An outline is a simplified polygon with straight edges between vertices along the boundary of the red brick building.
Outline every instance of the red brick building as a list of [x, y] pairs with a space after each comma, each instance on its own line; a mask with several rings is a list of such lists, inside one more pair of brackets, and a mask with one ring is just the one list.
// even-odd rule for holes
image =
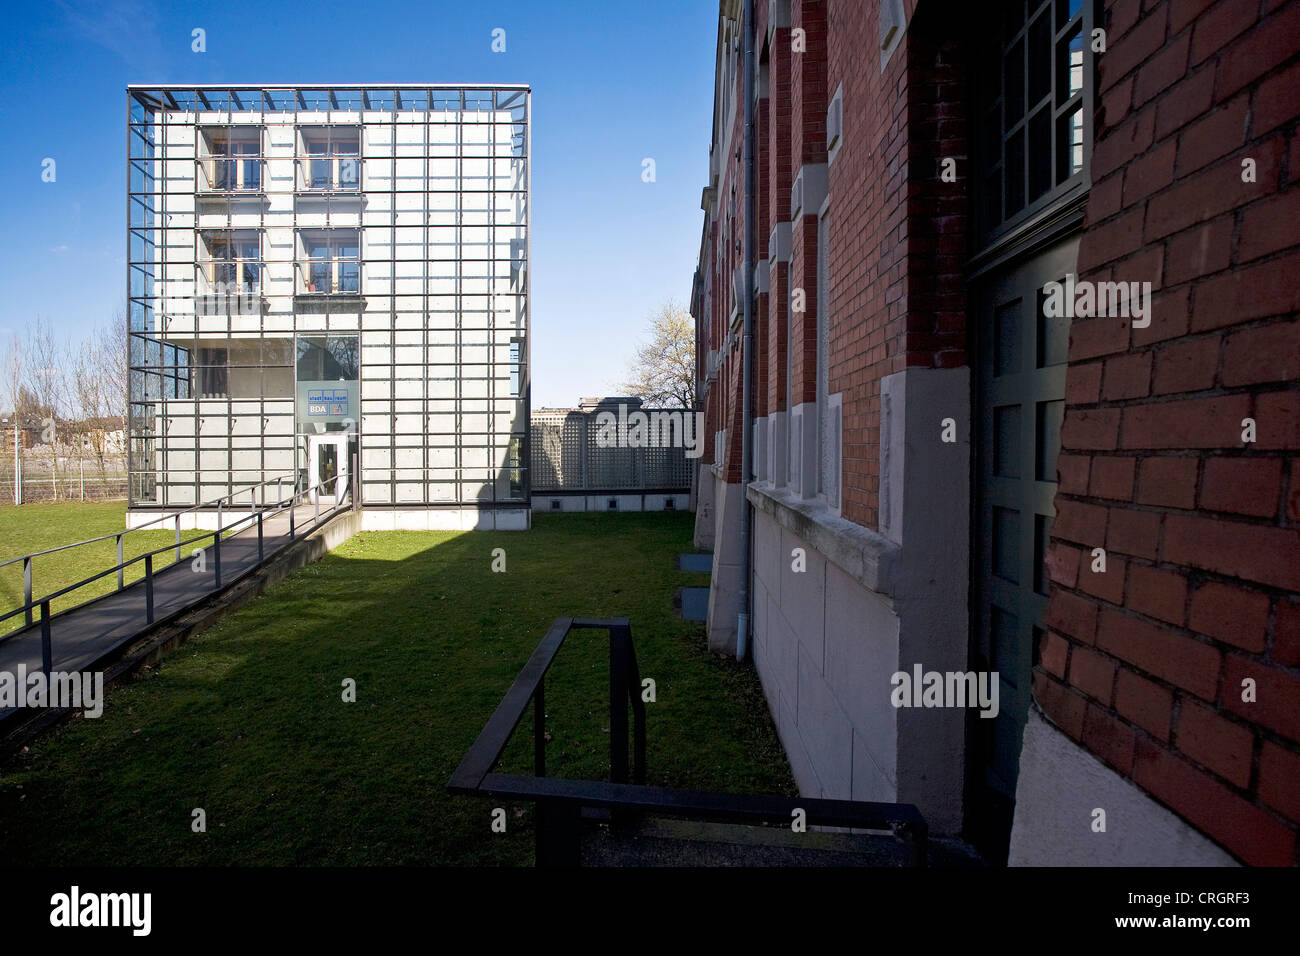
[[[696, 541], [715, 550], [708, 630], [711, 647], [753, 658], [801, 790], [812, 795], [917, 803], [937, 832], [963, 835], [993, 860], [1022, 864], [1296, 864], [1300, 805], [1300, 297], [1300, 4], [1286, 0], [1021, 0], [993, 5], [904, 0], [724, 0], [720, 3], [713, 139], [694, 301], [701, 396], [713, 445], [700, 464]], [[939, 675], [934, 700], [900, 685]]]

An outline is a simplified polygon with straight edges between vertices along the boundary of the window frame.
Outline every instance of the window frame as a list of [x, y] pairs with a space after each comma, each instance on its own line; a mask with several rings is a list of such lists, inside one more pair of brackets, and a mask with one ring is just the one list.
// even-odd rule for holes
[[[1016, 22], [1014, 30], [1008, 28], [1010, 12], [993, 20], [979, 56], [995, 49], [995, 58], [983, 60], [973, 72], [973, 108], [974, 184], [984, 200], [973, 208], [975, 245], [980, 249], [989, 249], [1029, 227], [1044, 214], [1086, 193], [1090, 187], [1090, 165], [1093, 147], [1092, 124], [1095, 111], [1095, 56], [1091, 49], [1095, 4], [1090, 0], [1077, 0], [1078, 10], [1069, 12], [1074, 0], [1029, 0], [1032, 9]], [[1030, 34], [1042, 16], [1048, 17], [1047, 89], [1033, 103], [1029, 101], [1031, 63]], [[1045, 111], [1048, 121], [1047, 188], [1034, 198], [1030, 197], [1035, 155], [1031, 138], [1031, 122]], [[1077, 169], [1061, 178], [1058, 169], [1061, 121], [1076, 113], [1080, 114], [1081, 162]], [[1062, 98], [1058, 93], [1063, 68], [1068, 82], [1073, 67], [1058, 56], [1059, 49], [1077, 28], [1081, 42], [1080, 87]], [[1007, 58], [1019, 46], [1020, 67], [1017, 73], [1023, 100], [1015, 119], [1007, 122]], [[1009, 215], [1007, 173], [1012, 140], [1021, 137], [1020, 182], [1023, 193], [1019, 204]], [[987, 204], [995, 193], [998, 206], [995, 218]], [[996, 73], [996, 92], [989, 79]], [[986, 122], [995, 115], [996, 126]], [[996, 175], [996, 186], [988, 185]], [[996, 70], [990, 69], [996, 59]]]
[[[298, 294], [317, 296], [359, 296], [361, 292], [361, 230], [356, 229], [317, 230], [301, 230], [302, 255], [299, 261], [301, 287]], [[316, 266], [327, 263], [328, 288], [315, 289]], [[355, 264], [354, 288], [344, 288], [344, 265]], [[339, 255], [339, 250], [348, 246], [354, 247], [356, 251], [354, 256]], [[327, 255], [319, 257], [312, 254], [314, 248], [325, 248]]]

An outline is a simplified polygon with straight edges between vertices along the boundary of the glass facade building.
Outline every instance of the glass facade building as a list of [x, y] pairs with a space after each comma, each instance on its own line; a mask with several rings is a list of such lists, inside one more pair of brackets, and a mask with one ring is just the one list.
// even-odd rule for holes
[[129, 521], [135, 524], [279, 478], [303, 487], [343, 474], [359, 492], [364, 527], [527, 527], [529, 522], [528, 429], [528, 244], [530, 93], [526, 86], [232, 86], [216, 88], [130, 86], [128, 92]]

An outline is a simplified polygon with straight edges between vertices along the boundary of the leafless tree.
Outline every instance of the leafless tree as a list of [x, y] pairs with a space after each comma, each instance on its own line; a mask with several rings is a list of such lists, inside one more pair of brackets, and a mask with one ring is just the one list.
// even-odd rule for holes
[[670, 299], [650, 318], [649, 339], [639, 347], [629, 368], [628, 376], [619, 388], [622, 393], [639, 396], [648, 407], [667, 407], [694, 408], [696, 376], [694, 323], [688, 312]]

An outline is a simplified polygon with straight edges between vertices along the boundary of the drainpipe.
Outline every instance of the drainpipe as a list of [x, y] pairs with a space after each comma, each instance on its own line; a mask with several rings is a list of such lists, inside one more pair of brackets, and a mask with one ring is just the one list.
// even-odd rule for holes
[[741, 507], [740, 526], [742, 567], [737, 634], [737, 660], [744, 661], [748, 654], [750, 617], [751, 533], [751, 508], [747, 498], [747, 488], [752, 478], [753, 353], [754, 291], [755, 174], [754, 125], [755, 61], [754, 40], [754, 0], [744, 0], [743, 29], [745, 47], [744, 64], [744, 163], [745, 169], [743, 263], [744, 275], [743, 326]]

